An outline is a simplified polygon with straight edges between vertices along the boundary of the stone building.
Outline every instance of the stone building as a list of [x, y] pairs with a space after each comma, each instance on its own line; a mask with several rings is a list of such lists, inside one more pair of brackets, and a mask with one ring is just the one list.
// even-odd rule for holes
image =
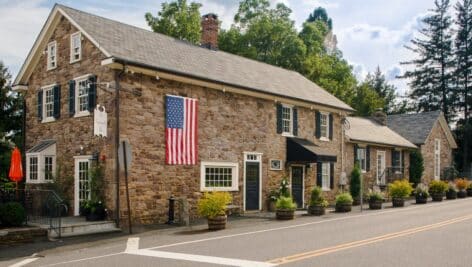
[[[129, 214], [126, 205], [124, 176], [117, 159], [119, 142], [126, 140], [131, 144], [133, 161], [129, 169], [129, 189], [132, 221], [143, 224], [167, 221], [168, 198], [172, 196], [187, 200], [192, 218], [196, 216], [196, 202], [204, 191], [221, 190], [232, 192], [233, 204], [243, 212], [251, 210], [265, 210], [268, 191], [278, 188], [281, 178], [286, 177], [291, 181], [291, 189], [295, 200], [300, 208], [307, 205], [311, 188], [318, 183], [331, 199], [338, 191], [339, 179], [345, 168], [342, 158], [343, 144], [343, 131], [340, 123], [353, 109], [298, 73], [216, 50], [216, 37], [207, 35], [216, 34], [217, 19], [213, 14], [203, 17], [204, 48], [169, 37], [90, 14], [61, 5], [55, 5], [16, 79], [14, 88], [26, 96], [26, 124], [27, 186], [34, 187], [53, 182], [54, 177], [74, 177], [73, 191], [67, 192], [72, 215], [79, 215], [79, 203], [90, 198], [90, 169], [92, 163], [100, 163], [105, 169], [103, 188], [110, 218], [125, 222]], [[198, 100], [197, 141], [197, 163], [192, 165], [166, 164], [166, 97], [170, 95]], [[94, 117], [97, 104], [107, 112], [106, 137], [94, 135]]]
[[452, 133], [441, 111], [426, 112], [411, 114], [390, 115], [386, 118], [388, 127], [395, 131], [412, 143], [418, 146], [424, 159], [424, 172], [422, 178], [423, 182], [428, 183], [432, 180], [438, 180], [445, 177], [452, 166], [453, 162], [453, 157], [452, 152], [457, 146]]

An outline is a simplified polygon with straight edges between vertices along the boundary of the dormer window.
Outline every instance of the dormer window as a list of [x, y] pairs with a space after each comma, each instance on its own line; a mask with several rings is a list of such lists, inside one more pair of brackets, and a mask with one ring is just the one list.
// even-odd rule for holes
[[81, 33], [79, 32], [72, 34], [70, 38], [70, 63], [73, 63], [81, 60]]
[[52, 41], [54, 42], [50, 42], [47, 46], [47, 70], [51, 70], [56, 68], [57, 66], [57, 45], [56, 41]]

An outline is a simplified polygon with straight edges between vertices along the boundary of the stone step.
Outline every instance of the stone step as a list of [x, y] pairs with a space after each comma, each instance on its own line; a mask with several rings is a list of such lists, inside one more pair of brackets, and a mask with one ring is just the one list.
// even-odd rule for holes
[[[61, 232], [61, 237], [70, 237], [74, 236], [87, 235], [104, 233], [117, 232], [121, 231], [121, 229], [116, 227], [114, 221], [107, 221], [85, 222], [81, 223], [68, 224], [64, 225], [60, 228]], [[48, 230], [49, 237], [54, 238], [58, 237], [57, 231]]]

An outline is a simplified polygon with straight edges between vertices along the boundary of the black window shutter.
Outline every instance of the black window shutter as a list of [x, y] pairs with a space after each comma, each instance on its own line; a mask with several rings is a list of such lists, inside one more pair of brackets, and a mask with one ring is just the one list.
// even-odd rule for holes
[[396, 167], [396, 153], [394, 152], [397, 152], [393, 149], [392, 148], [391, 155], [391, 161], [392, 167]]
[[37, 116], [39, 121], [43, 120], [42, 119], [42, 115], [43, 99], [43, 92], [41, 89], [37, 94]]
[[298, 112], [296, 107], [293, 107], [293, 134], [294, 136], [298, 136]]
[[69, 114], [71, 117], [74, 116], [75, 112], [75, 80], [70, 80], [69, 83]]
[[321, 115], [319, 111], [316, 111], [315, 114], [315, 135], [317, 139], [318, 137], [318, 140], [321, 136], [320, 123], [321, 119]]
[[57, 85], [53, 87], [54, 100], [53, 115], [55, 119], [61, 118], [60, 117], [60, 99], [61, 101], [60, 85]]
[[279, 102], [276, 106], [276, 121], [277, 133], [280, 134], [281, 134], [283, 130], [282, 127], [282, 106]]
[[334, 163], [330, 163], [330, 189], [334, 189]]
[[322, 187], [322, 164], [321, 162], [317, 162], [317, 186]]
[[399, 153], [401, 153], [401, 166], [403, 169], [404, 171], [405, 168], [404, 161], [405, 163], [404, 158], [405, 155], [404, 150], [403, 150]]
[[331, 114], [329, 114], [329, 139], [332, 140], [333, 138], [333, 115]]
[[370, 146], [367, 146], [366, 149], [366, 171], [369, 172], [370, 170]]
[[95, 109], [96, 103], [96, 91], [97, 85], [96, 80], [97, 82], [97, 78], [95, 75], [91, 75], [88, 80], [89, 84], [88, 101], [88, 109], [91, 113]]
[[354, 165], [358, 162], [359, 158], [358, 160], [358, 145], [356, 144], [354, 144]]

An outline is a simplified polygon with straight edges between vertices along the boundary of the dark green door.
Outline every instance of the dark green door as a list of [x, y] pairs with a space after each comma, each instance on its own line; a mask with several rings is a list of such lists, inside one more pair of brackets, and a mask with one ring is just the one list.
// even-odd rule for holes
[[246, 204], [246, 210], [260, 210], [259, 203], [259, 197], [260, 199], [259, 192], [260, 185], [259, 178], [260, 175], [259, 170], [259, 164], [261, 163], [255, 162], [246, 162], [246, 182], [245, 186], [246, 190], [246, 194], [245, 198]]
[[291, 167], [292, 177], [292, 187], [291, 185], [292, 190], [292, 194], [293, 198], [296, 203], [298, 208], [303, 208], [303, 167], [301, 166], [293, 166]]

